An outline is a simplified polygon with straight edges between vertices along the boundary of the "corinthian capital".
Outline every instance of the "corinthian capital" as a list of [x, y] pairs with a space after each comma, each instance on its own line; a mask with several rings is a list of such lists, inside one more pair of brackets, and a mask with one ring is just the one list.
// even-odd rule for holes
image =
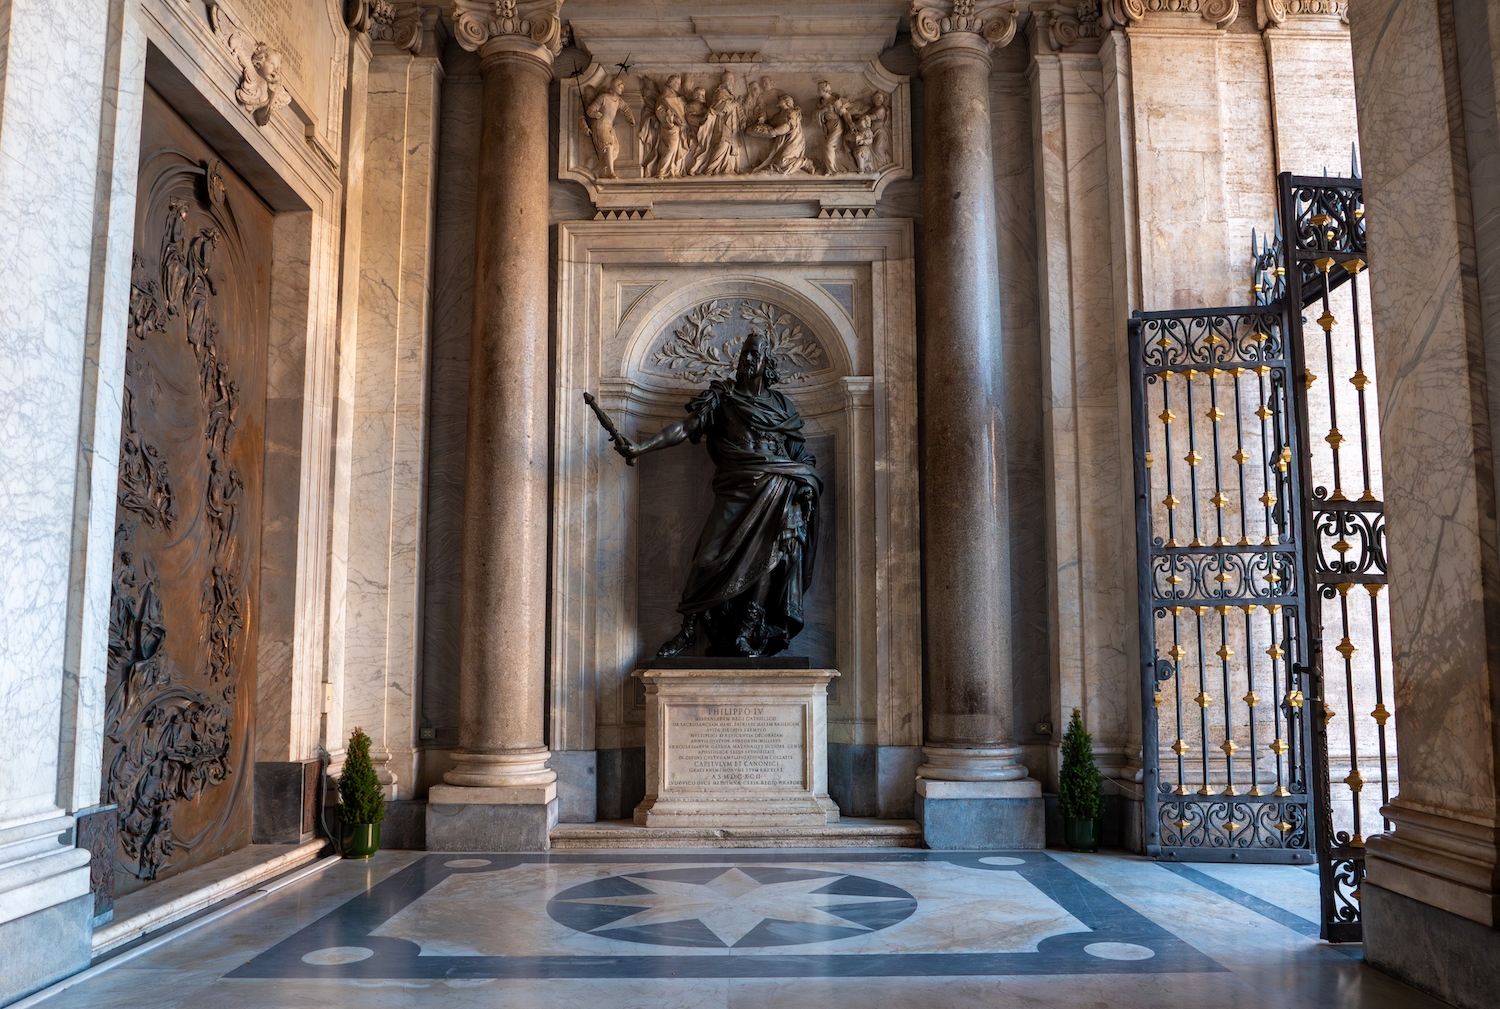
[[913, 47], [919, 51], [942, 38], [958, 33], [964, 33], [981, 38], [990, 46], [997, 48], [1004, 47], [1014, 38], [1017, 26], [1016, 12], [1012, 4], [991, 0], [912, 0], [910, 20]]
[[454, 0], [452, 14], [456, 38], [465, 49], [477, 52], [496, 40], [529, 41], [548, 62], [560, 52], [565, 42], [564, 29], [559, 15], [563, 0]]

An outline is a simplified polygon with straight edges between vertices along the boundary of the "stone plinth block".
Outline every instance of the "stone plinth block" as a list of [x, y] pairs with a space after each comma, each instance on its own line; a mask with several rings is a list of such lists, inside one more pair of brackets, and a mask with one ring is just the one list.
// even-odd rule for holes
[[559, 821], [559, 806], [556, 783], [534, 786], [492, 787], [431, 786], [426, 811], [426, 845], [428, 851], [546, 851], [549, 847], [549, 832]]
[[914, 811], [923, 828], [924, 843], [931, 849], [1040, 849], [1045, 847], [1044, 803], [1039, 782], [1031, 779], [992, 781], [950, 781], [917, 779]]
[[828, 669], [746, 668], [661, 668], [636, 670], [646, 690], [647, 794], [633, 814], [636, 825], [651, 827], [797, 826], [836, 823], [840, 812], [827, 793], [827, 686], [839, 672]]

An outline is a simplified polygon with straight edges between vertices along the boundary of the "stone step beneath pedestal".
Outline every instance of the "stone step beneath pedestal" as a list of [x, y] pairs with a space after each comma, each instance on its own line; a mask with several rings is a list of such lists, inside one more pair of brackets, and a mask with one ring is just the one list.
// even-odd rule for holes
[[552, 849], [608, 848], [619, 849], [693, 848], [803, 848], [922, 847], [922, 828], [915, 820], [886, 820], [862, 818], [844, 818], [834, 824], [802, 826], [671, 827], [641, 827], [628, 820], [560, 824], [549, 831]]

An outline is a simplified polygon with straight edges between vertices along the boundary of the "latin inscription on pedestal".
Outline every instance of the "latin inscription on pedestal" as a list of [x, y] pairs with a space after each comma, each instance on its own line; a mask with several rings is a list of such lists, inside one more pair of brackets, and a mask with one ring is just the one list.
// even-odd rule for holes
[[665, 705], [667, 782], [669, 788], [718, 789], [725, 788], [804, 789], [804, 706], [767, 704], [745, 705], [674, 705]]

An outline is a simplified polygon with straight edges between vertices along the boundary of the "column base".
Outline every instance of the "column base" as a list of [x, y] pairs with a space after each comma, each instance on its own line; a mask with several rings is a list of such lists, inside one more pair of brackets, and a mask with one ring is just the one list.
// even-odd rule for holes
[[922, 826], [925, 845], [933, 849], [1041, 849], [1045, 847], [1044, 805], [1040, 782], [1030, 779], [1003, 781], [949, 781], [917, 779], [913, 809], [915, 817]]
[[5, 950], [5, 970], [0, 975], [0, 1005], [8, 1004], [88, 967], [91, 955], [90, 940], [94, 898], [88, 893], [0, 924], [0, 948]]
[[426, 811], [426, 844], [429, 851], [477, 852], [546, 851], [550, 846], [549, 834], [560, 818], [557, 788], [555, 782], [542, 786], [488, 787], [432, 786]]
[[1494, 1005], [1495, 992], [1500, 989], [1500, 930], [1496, 929], [1365, 881], [1360, 888], [1365, 960], [1370, 965], [1414, 987], [1462, 1009], [1483, 1009]]

